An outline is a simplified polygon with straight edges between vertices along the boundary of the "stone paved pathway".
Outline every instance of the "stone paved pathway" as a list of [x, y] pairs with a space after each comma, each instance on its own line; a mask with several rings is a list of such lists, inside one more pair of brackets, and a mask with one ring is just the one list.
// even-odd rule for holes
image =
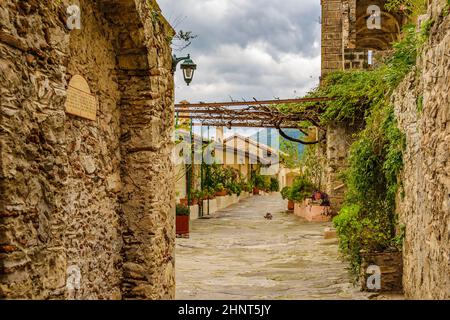
[[[255, 196], [245, 200], [214, 215], [212, 219], [192, 221], [190, 239], [177, 239], [176, 254], [176, 269], [177, 299], [306, 299], [367, 299], [368, 294], [362, 293], [350, 284], [346, 266], [339, 258], [336, 239], [327, 240], [323, 239], [323, 230], [332, 223], [309, 223], [289, 213], [284, 212], [286, 204], [278, 194], [267, 196]], [[269, 211], [275, 217], [270, 222], [262, 217]]]

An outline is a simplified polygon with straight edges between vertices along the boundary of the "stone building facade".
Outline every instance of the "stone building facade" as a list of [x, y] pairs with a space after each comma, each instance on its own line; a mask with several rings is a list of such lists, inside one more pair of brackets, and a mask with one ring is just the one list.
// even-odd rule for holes
[[405, 235], [403, 251], [403, 286], [406, 297], [414, 299], [450, 299], [450, 152], [450, 15], [443, 15], [446, 0], [436, 0], [429, 5], [429, 17], [435, 21], [430, 38], [418, 60], [416, 67], [397, 89], [392, 97], [399, 126], [406, 136], [406, 149], [404, 155], [403, 189], [399, 195], [397, 200], [400, 223], [405, 226]]
[[[171, 154], [173, 119], [173, 86], [170, 38], [173, 30], [161, 15], [155, 0], [81, 0], [77, 1], [3, 0], [0, 4], [0, 190], [0, 298], [67, 299], [168, 299], [174, 297], [174, 202]], [[96, 121], [65, 113], [68, 84], [75, 74], [85, 78], [97, 102]], [[75, 3], [81, 10], [81, 29], [68, 30], [66, 7]]]
[[[400, 128], [406, 135], [406, 149], [404, 155], [404, 171], [402, 175], [403, 186], [397, 200], [397, 209], [401, 225], [405, 227], [405, 235], [403, 251], [403, 289], [407, 298], [424, 299], [450, 299], [450, 225], [450, 176], [449, 152], [450, 148], [450, 99], [448, 94], [450, 79], [450, 16], [444, 14], [447, 0], [429, 1], [428, 15], [434, 22], [430, 39], [418, 60], [416, 68], [398, 87], [392, 98]], [[382, 8], [384, 1], [370, 1], [322, 0], [322, 77], [334, 70], [370, 68], [367, 59], [367, 51], [372, 50], [375, 56], [389, 50], [391, 41], [396, 39], [401, 27], [405, 22], [403, 17], [381, 12], [382, 29], [369, 30], [363, 26], [368, 17], [367, 7], [375, 3]], [[328, 127], [326, 151], [327, 156], [326, 173], [327, 190], [338, 203], [345, 189], [336, 187], [342, 185], [336, 173], [346, 166], [352, 130], [337, 124]]]
[[[375, 63], [377, 57], [382, 55], [392, 47], [392, 43], [396, 40], [400, 33], [404, 17], [387, 12], [384, 7], [386, 0], [321, 0], [322, 10], [322, 32], [321, 75], [322, 79], [332, 71], [356, 69], [370, 69]], [[344, 198], [345, 186], [339, 175], [347, 165], [349, 148], [353, 141], [353, 134], [359, 129], [336, 123], [328, 126], [326, 144], [323, 151], [326, 155], [326, 161], [324, 172], [326, 191], [329, 194], [334, 212], [340, 209]], [[375, 25], [377, 17], [379, 17], [379, 25]], [[379, 12], [372, 10], [377, 8], [381, 9]]]
[[[397, 40], [406, 18], [402, 15], [388, 12], [384, 7], [387, 0], [321, 0], [322, 8], [322, 77], [332, 71], [338, 70], [359, 69], [368, 69], [375, 61], [376, 56], [381, 54], [392, 47], [392, 43]], [[369, 51], [373, 57], [372, 64], [369, 60]]]

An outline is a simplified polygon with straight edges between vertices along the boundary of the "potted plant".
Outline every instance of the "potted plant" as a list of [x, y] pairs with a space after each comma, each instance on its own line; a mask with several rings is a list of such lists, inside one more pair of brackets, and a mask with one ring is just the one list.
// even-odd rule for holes
[[204, 196], [204, 192], [200, 190], [194, 190], [191, 194], [192, 205], [197, 205], [197, 204], [201, 205]]
[[256, 174], [254, 177], [253, 189], [253, 193], [254, 195], [258, 195], [260, 191], [260, 190], [264, 190], [265, 186], [265, 184], [263, 176]]
[[215, 195], [218, 196], [226, 196], [227, 194], [227, 190], [225, 189], [223, 184], [222, 183], [218, 183], [216, 186], [215, 191], [216, 189], [216, 191]]
[[293, 200], [291, 199], [290, 198], [291, 188], [286, 186], [281, 191], [282, 198], [285, 200], [288, 200], [288, 210], [293, 212], [295, 204]]
[[204, 192], [204, 196], [203, 200], [210, 200], [214, 199], [215, 195], [215, 193], [216, 193], [214, 189], [210, 187], [208, 187]]
[[232, 182], [227, 186], [228, 192], [230, 195], [233, 194], [237, 194], [239, 197], [240, 193], [241, 195], [242, 189], [239, 183]]
[[322, 206], [330, 206], [330, 201], [329, 197], [327, 193], [316, 190], [316, 191], [313, 192], [312, 197], [311, 197], [314, 202], [318, 203]]
[[179, 235], [188, 235], [189, 233], [189, 222], [190, 214], [189, 207], [185, 206], [179, 203], [176, 207], [176, 234]]
[[293, 200], [295, 202], [301, 202], [310, 197], [314, 189], [314, 185], [306, 178], [302, 176], [300, 176], [295, 179], [293, 184], [290, 190], [289, 199]]
[[263, 177], [264, 185], [262, 189], [267, 193], [269, 193], [271, 190], [271, 182], [270, 177], [266, 176]]
[[246, 191], [250, 193], [253, 191], [253, 185], [252, 181], [249, 180], [246, 185], [247, 190]]
[[312, 196], [313, 200], [318, 201], [320, 201], [322, 198], [322, 194], [321, 192], [317, 190], [317, 191], [314, 192]]
[[280, 187], [278, 179], [274, 177], [271, 177], [270, 180], [270, 191], [272, 192], [276, 192], [280, 191], [279, 189]]
[[195, 190], [190, 192], [189, 202], [187, 198], [180, 199], [180, 204], [187, 207], [188, 206], [198, 205], [198, 199], [199, 201], [200, 192], [199, 190]]

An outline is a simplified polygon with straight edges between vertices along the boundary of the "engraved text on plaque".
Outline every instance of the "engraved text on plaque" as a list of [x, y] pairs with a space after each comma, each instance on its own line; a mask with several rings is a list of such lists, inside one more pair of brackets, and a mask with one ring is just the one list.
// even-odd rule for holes
[[89, 85], [83, 77], [79, 75], [74, 75], [70, 81], [67, 92], [67, 98], [65, 106], [66, 112], [70, 114], [85, 118], [91, 120], [96, 120], [97, 103], [96, 98], [90, 91]]

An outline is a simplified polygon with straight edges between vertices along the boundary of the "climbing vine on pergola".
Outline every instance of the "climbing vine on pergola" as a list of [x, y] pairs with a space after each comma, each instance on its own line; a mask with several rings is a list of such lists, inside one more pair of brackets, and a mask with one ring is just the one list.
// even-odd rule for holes
[[[311, 98], [288, 99], [282, 100], [248, 101], [242, 101], [189, 104], [188, 103], [175, 105], [175, 111], [178, 119], [190, 119], [193, 125], [211, 126], [232, 128], [233, 127], [273, 128], [277, 129], [282, 137], [295, 142], [303, 144], [315, 144], [320, 141], [306, 141], [290, 137], [282, 129], [297, 129], [306, 134], [298, 124], [305, 121], [320, 129], [320, 115], [324, 110], [323, 102], [333, 100], [332, 98], [322, 97], [313, 97]], [[308, 107], [295, 112], [292, 111], [286, 112], [279, 107], [283, 105], [300, 104], [298, 103], [308, 103]]]

